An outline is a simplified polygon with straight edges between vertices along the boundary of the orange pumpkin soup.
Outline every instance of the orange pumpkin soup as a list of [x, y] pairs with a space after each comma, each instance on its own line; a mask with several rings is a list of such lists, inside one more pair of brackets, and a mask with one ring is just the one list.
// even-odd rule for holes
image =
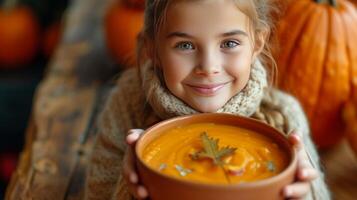
[[210, 123], [199, 123], [175, 128], [161, 135], [146, 146], [143, 152], [143, 160], [152, 168], [160, 172], [170, 176], [191, 181], [216, 184], [224, 184], [250, 182], [268, 178], [280, 173], [287, 167], [289, 160], [288, 154], [269, 138], [261, 134], [246, 129], [233, 126]]

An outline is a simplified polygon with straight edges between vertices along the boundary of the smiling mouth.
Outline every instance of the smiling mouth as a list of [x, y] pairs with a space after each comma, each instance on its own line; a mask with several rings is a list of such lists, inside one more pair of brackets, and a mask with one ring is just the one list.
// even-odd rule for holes
[[188, 86], [192, 89], [197, 93], [201, 95], [208, 96], [212, 96], [214, 95], [222, 88], [227, 84], [230, 82], [226, 82], [226, 83], [215, 84], [203, 85], [198, 85], [200, 84], [195, 85], [187, 84], [187, 86]]

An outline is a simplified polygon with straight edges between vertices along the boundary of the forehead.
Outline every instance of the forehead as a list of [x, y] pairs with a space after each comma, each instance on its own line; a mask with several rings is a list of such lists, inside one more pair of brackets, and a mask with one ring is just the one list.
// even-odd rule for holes
[[215, 33], [219, 33], [229, 31], [235, 29], [239, 29], [247, 32], [248, 26], [248, 18], [237, 6], [234, 0], [181, 0], [173, 2], [168, 8], [166, 15], [166, 19], [164, 25], [164, 32], [179, 31], [196, 32]]

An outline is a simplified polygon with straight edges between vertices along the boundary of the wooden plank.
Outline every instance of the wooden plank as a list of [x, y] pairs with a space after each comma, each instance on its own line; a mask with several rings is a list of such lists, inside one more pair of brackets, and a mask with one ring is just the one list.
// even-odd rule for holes
[[[88, 135], [88, 124], [92, 122], [98, 98], [101, 94], [102, 88], [97, 84], [114, 74], [116, 67], [111, 61], [105, 50], [106, 48], [102, 28], [102, 18], [106, 8], [113, 0], [73, 0], [67, 12], [65, 19], [65, 30], [62, 40], [49, 65], [45, 79], [41, 83], [36, 92], [33, 109], [33, 117], [27, 132], [26, 145], [21, 155], [20, 162], [7, 189], [6, 199], [65, 199], [80, 193], [78, 188], [83, 188], [83, 182], [85, 161], [92, 144], [92, 135]], [[71, 180], [80, 182], [80, 185], [70, 184]], [[78, 186], [73, 190], [71, 186]], [[83, 150], [83, 146], [88, 150]], [[77, 173], [78, 169], [82, 173]]]
[[[21, 190], [21, 192], [16, 194], [12, 193], [14, 195], [11, 199], [18, 199], [22, 197], [37, 199], [64, 199], [74, 169], [77, 164], [77, 153], [81, 147], [79, 143], [80, 139], [87, 129], [88, 125], [93, 114], [93, 109], [96, 102], [97, 87], [91, 87], [86, 89], [80, 89], [73, 95], [52, 99], [53, 103], [47, 102], [49, 105], [45, 111], [45, 116], [41, 117], [41, 113], [37, 112], [37, 117], [41, 119], [40, 124], [37, 129], [38, 137], [32, 144], [31, 155], [31, 165], [25, 177], [22, 181], [18, 181], [18, 186], [13, 186], [12, 190], [17, 191]], [[47, 112], [49, 110], [52, 112]]]

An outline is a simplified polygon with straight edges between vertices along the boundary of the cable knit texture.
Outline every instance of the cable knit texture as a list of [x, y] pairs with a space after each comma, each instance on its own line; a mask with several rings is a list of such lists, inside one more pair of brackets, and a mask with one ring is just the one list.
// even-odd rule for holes
[[[140, 128], [144, 129], [157, 122], [166, 119], [176, 116], [198, 113], [198, 112], [173, 95], [162, 85], [151, 64], [147, 63], [143, 68], [140, 75], [135, 69], [130, 69], [123, 73], [118, 81], [117, 85], [112, 91], [100, 118], [99, 125], [99, 133], [92, 154], [89, 170], [87, 174], [86, 195], [86, 199], [113, 199], [128, 200], [132, 198], [126, 186], [121, 173], [122, 169], [122, 161], [126, 150], [125, 138], [128, 130], [132, 128]], [[323, 174], [320, 169], [318, 154], [310, 138], [308, 124], [305, 116], [298, 102], [292, 97], [282, 92], [272, 88], [268, 89], [266, 71], [258, 60], [252, 67], [249, 80], [246, 86], [243, 90], [233, 97], [221, 108], [216, 112], [227, 113], [256, 118], [269, 124], [287, 133], [296, 128], [302, 135], [305, 148], [308, 153], [311, 164], [320, 171], [320, 177], [311, 184], [311, 192], [305, 199], [329, 200], [330, 196], [325, 183]]]

